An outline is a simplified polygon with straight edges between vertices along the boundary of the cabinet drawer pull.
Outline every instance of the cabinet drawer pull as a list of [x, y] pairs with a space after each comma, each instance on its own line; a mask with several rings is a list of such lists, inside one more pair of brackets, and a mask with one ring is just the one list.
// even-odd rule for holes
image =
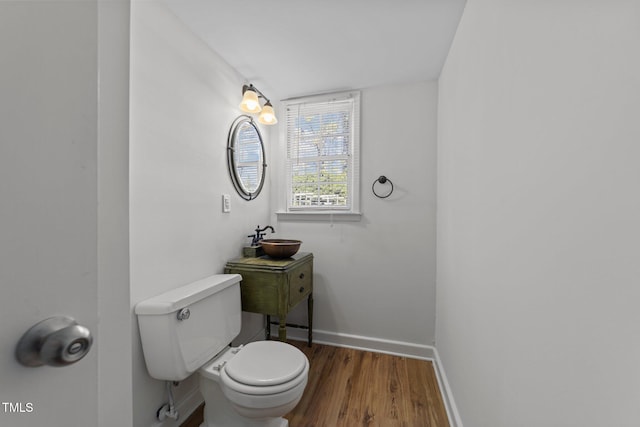
[[304, 273], [300, 273], [299, 278], [302, 279], [306, 276], [305, 275]]
[[305, 289], [302, 285], [299, 289], [299, 292], [302, 293], [303, 293]]

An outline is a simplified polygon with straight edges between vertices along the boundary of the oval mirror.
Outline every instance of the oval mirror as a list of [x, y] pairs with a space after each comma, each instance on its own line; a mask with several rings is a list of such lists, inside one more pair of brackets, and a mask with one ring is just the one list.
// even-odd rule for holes
[[237, 118], [233, 123], [229, 131], [227, 151], [228, 168], [231, 179], [238, 194], [245, 200], [252, 200], [256, 198], [263, 187], [266, 169], [265, 154], [262, 137], [258, 128], [251, 117], [244, 115]]

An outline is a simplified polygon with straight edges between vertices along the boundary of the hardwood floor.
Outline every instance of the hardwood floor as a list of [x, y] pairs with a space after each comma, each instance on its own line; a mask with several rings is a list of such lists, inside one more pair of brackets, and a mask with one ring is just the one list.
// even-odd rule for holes
[[[310, 348], [302, 341], [289, 342], [302, 350], [310, 360], [309, 380], [303, 397], [294, 410], [285, 416], [289, 421], [290, 427], [353, 427], [357, 426], [378, 427], [450, 427], [432, 363], [414, 359], [317, 344]], [[202, 406], [180, 426], [197, 427], [202, 420]]]
[[350, 427], [354, 426], [407, 427], [450, 427], [433, 367], [432, 362], [357, 350], [314, 344], [312, 348], [307, 348], [306, 343], [291, 341], [308, 356], [311, 365], [308, 384], [302, 399], [295, 409], [284, 417], [289, 420], [290, 427]]

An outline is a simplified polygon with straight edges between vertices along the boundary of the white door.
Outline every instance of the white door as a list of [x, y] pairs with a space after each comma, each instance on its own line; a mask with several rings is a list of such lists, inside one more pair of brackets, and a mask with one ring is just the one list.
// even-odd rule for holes
[[97, 116], [98, 84], [97, 3], [78, 1], [0, 1], [0, 384], [0, 426], [92, 427], [98, 424], [98, 361], [95, 341], [90, 353], [77, 363], [64, 367], [24, 367], [15, 360], [14, 349], [22, 334], [34, 324], [48, 317], [61, 315], [70, 316], [95, 333], [98, 325], [97, 303], [98, 279], [97, 222]]

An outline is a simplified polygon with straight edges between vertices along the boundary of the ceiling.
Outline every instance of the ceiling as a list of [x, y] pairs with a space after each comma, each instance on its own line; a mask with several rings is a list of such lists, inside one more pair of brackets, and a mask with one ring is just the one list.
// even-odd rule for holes
[[274, 100], [318, 93], [391, 84], [410, 83], [438, 78], [461, 16], [466, 0], [163, 0], [166, 5], [189, 27], [243, 76]]

